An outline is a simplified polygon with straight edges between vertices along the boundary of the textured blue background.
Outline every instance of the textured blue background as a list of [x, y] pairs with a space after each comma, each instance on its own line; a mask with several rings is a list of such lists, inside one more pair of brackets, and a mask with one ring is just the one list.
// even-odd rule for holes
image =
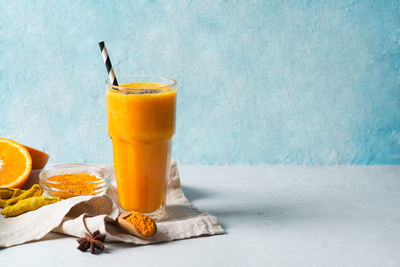
[[0, 135], [45, 150], [51, 154], [53, 162], [112, 162], [111, 144], [106, 129], [104, 85], [106, 74], [97, 44], [101, 40], [105, 40], [117, 73], [147, 73], [174, 77], [179, 83], [177, 130], [174, 146], [174, 156], [179, 162], [210, 164], [400, 164], [400, 5], [399, 1], [208, 1], [0, 1]]

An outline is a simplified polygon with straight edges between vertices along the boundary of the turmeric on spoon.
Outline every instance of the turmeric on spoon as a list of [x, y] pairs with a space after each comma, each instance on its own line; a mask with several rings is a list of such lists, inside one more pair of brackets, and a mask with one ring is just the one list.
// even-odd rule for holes
[[156, 224], [152, 218], [142, 213], [138, 212], [127, 212], [119, 215], [118, 220], [119, 225], [125, 230], [129, 233], [142, 238], [148, 239], [155, 235], [157, 228]]

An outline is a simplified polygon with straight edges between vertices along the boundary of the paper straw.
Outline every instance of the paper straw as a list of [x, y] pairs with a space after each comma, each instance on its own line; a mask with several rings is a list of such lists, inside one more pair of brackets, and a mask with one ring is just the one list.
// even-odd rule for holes
[[105, 46], [104, 41], [98, 42], [100, 49], [103, 59], [105, 65], [107, 70], [110, 82], [113, 85], [118, 86], [118, 83], [112, 66], [107, 50]]

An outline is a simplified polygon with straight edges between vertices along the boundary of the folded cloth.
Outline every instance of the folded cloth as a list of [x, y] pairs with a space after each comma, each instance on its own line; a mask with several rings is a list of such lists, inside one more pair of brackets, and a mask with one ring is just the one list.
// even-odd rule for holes
[[[172, 162], [168, 180], [167, 201], [166, 211], [168, 216], [163, 220], [157, 223], [157, 233], [148, 241], [129, 234], [119, 227], [116, 220], [120, 212], [115, 184], [102, 196], [80, 196], [67, 199], [15, 217], [6, 218], [0, 215], [0, 247], [9, 247], [35, 240], [39, 240], [52, 231], [78, 237], [84, 236], [84, 232], [93, 232], [98, 229], [107, 235], [106, 242], [123, 242], [135, 244], [148, 244], [208, 235], [222, 234], [224, 231], [215, 217], [197, 210], [187, 199], [184, 195], [180, 184], [180, 180], [176, 162]], [[105, 165], [106, 169], [113, 171], [112, 165]]]

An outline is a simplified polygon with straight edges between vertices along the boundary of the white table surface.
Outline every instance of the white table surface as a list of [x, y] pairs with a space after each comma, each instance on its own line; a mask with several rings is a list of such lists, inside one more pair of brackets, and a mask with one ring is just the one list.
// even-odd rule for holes
[[76, 238], [51, 233], [48, 240], [30, 243], [0, 250], [0, 266], [54, 266], [58, 267], [67, 266], [314, 266], [318, 267], [343, 266], [400, 266], [400, 166], [337, 166], [317, 167], [295, 166], [208, 166], [180, 165], [181, 180], [185, 194], [198, 208], [217, 216], [226, 233], [222, 235], [184, 240], [145, 246], [135, 246], [119, 243], [106, 243], [105, 253], [94, 255], [77, 250]]

